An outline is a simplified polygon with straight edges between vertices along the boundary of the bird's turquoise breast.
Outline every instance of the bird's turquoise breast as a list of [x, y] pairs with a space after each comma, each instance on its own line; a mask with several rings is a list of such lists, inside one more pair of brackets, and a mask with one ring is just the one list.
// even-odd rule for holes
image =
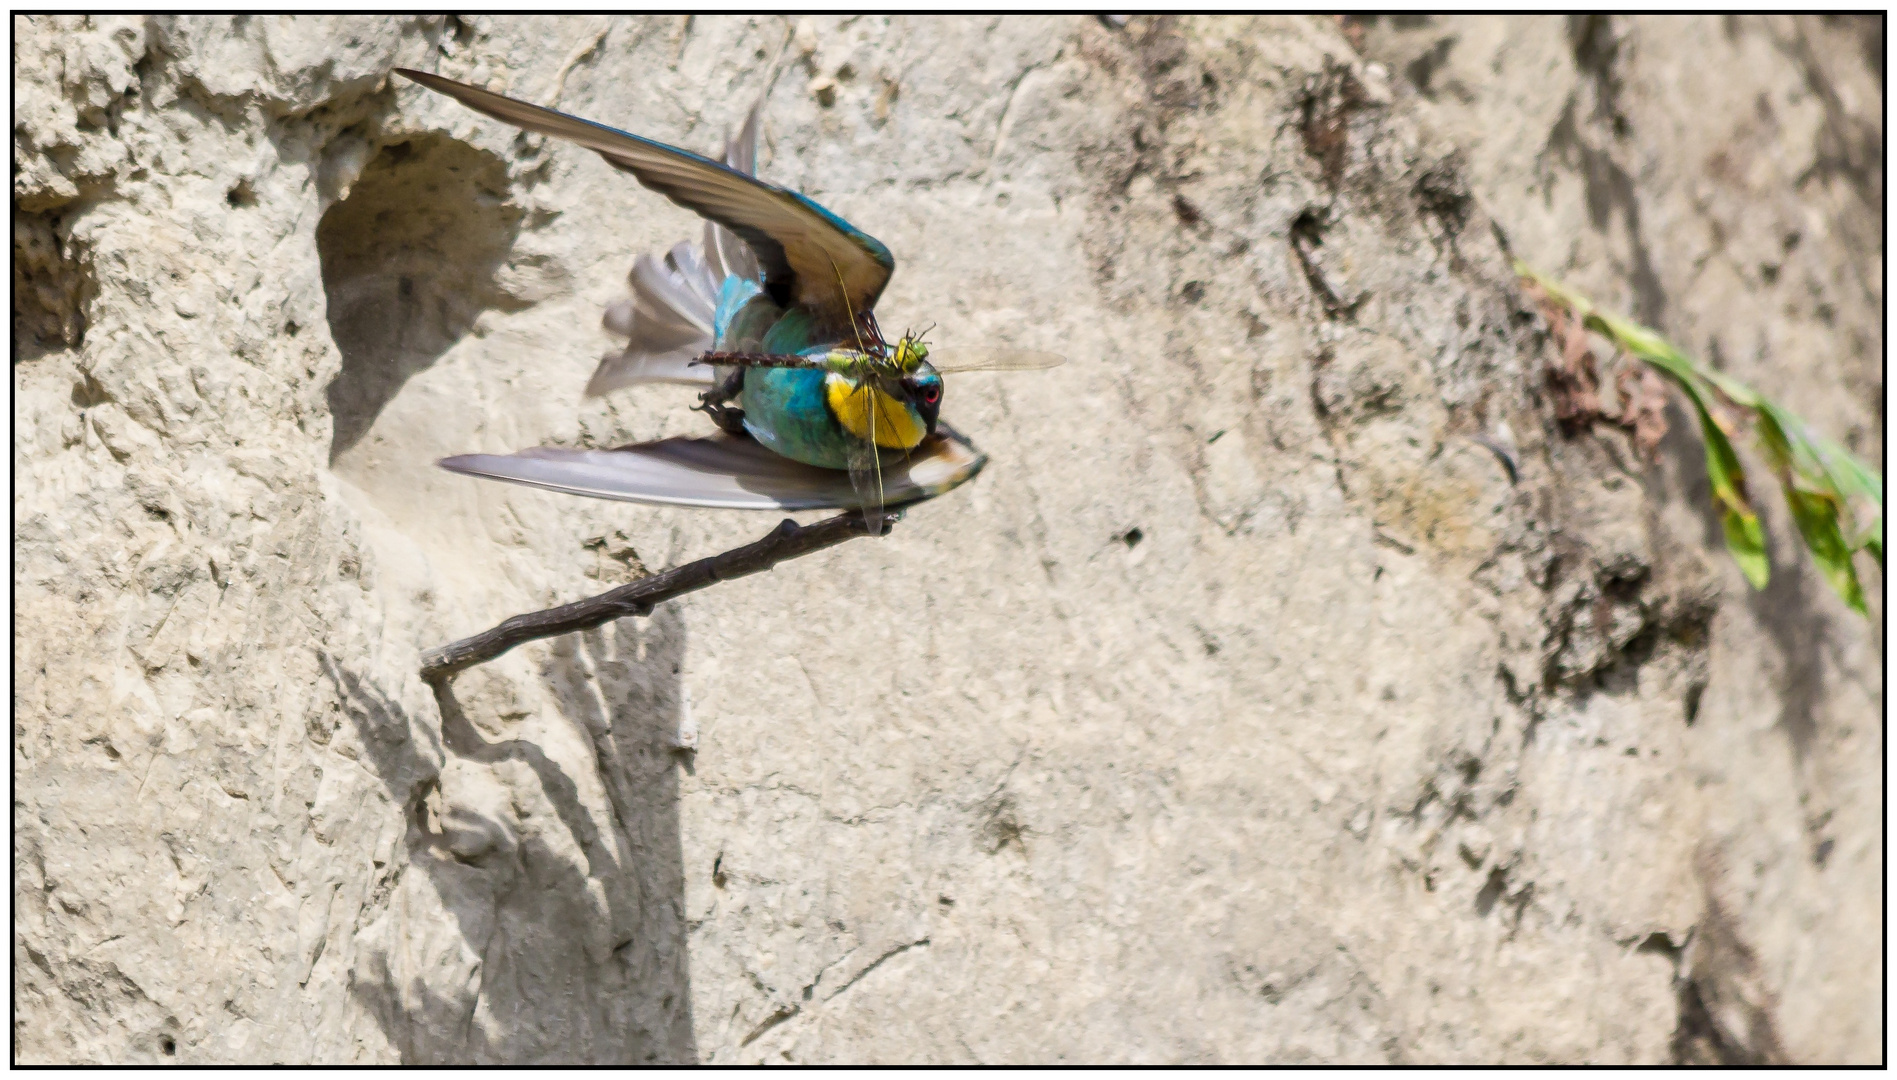
[[848, 469], [850, 448], [856, 442], [840, 425], [825, 400], [825, 371], [799, 368], [754, 368], [746, 371], [741, 401], [746, 429], [763, 445], [781, 455], [807, 464], [836, 469]]
[[[739, 402], [745, 416], [745, 427], [756, 440], [778, 454], [810, 465], [847, 470], [853, 439], [843, 429], [826, 403], [824, 370], [758, 367], [746, 370]], [[722, 349], [796, 355], [821, 344], [814, 340], [814, 323], [808, 313], [794, 308], [786, 311], [773, 304], [756, 283], [732, 276], [725, 281], [716, 318], [717, 345]]]

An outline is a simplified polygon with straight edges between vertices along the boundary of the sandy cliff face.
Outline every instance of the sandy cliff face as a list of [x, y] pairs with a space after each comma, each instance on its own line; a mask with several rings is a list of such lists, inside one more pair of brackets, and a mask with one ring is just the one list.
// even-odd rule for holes
[[[1876, 1061], [1881, 1049], [1881, 576], [1871, 623], [1847, 612], [1808, 564], [1772, 498], [1774, 585], [1752, 594], [1721, 549], [1697, 445], [1679, 419], [1651, 469], [1616, 428], [1564, 434], [1545, 399], [1546, 329], [1507, 274], [1510, 251], [1641, 317], [1874, 458], [1881, 454], [1881, 39], [1854, 23], [1753, 20], [871, 19], [493, 18], [15, 19], [15, 1054], [33, 1062], [1274, 1061]], [[1007, 340], [1074, 358], [1053, 374], [955, 378], [943, 413], [995, 459], [977, 483], [911, 512], [887, 540], [859, 540], [594, 632], [524, 647], [435, 693], [415, 673], [423, 648], [763, 534], [774, 519], [576, 500], [439, 473], [436, 456], [553, 443], [603, 446], [703, 428], [681, 389], [580, 398], [632, 256], [696, 235], [696, 221], [583, 151], [518, 133], [387, 75], [419, 66], [691, 147], [714, 148], [755, 97], [788, 37], [760, 170], [858, 222], [897, 253], [884, 326], [937, 324], [940, 343]]]

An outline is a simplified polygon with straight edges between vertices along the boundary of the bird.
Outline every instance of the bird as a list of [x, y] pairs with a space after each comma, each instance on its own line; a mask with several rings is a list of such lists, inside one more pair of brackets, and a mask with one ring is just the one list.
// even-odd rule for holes
[[624, 349], [603, 359], [586, 388], [588, 397], [643, 384], [683, 384], [701, 389], [699, 406], [720, 430], [707, 437], [675, 437], [603, 450], [540, 446], [510, 454], [464, 454], [437, 463], [450, 471], [581, 495], [665, 505], [768, 510], [855, 510], [879, 524], [883, 514], [945, 493], [978, 475], [988, 457], [940, 418], [945, 372], [1040, 369], [1064, 362], [1057, 354], [1010, 348], [931, 349], [923, 334], [906, 333], [892, 346], [882, 336], [873, 311], [896, 265], [888, 247], [812, 199], [755, 177], [756, 141], [765, 98], [762, 94], [718, 160], [428, 72], [396, 68], [396, 73], [494, 119], [589, 148], [642, 185], [706, 219], [701, 244], [679, 243], [660, 258], [638, 255], [630, 275], [631, 296], [607, 310], [604, 325], [630, 340]]

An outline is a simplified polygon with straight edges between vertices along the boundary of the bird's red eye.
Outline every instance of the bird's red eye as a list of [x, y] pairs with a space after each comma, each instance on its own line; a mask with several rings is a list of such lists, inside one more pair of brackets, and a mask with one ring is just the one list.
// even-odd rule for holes
[[940, 387], [932, 385], [922, 389], [921, 396], [925, 404], [934, 405], [940, 397]]

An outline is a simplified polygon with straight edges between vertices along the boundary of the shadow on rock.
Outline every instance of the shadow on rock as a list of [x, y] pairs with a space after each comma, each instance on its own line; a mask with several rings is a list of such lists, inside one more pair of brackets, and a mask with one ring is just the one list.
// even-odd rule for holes
[[683, 714], [678, 673], [686, 634], [677, 612], [662, 608], [655, 618], [555, 640], [541, 672], [551, 699], [540, 742], [492, 735], [525, 726], [521, 714], [507, 712], [507, 685], [479, 668], [435, 690], [441, 718], [441, 764], [432, 770], [430, 748], [381, 736], [393, 705], [332, 662], [326, 666], [352, 707], [374, 767], [406, 810], [406, 836], [358, 933], [359, 955], [351, 988], [407, 1064], [641, 1064], [695, 1062], [677, 804], [679, 753], [671, 748]]

